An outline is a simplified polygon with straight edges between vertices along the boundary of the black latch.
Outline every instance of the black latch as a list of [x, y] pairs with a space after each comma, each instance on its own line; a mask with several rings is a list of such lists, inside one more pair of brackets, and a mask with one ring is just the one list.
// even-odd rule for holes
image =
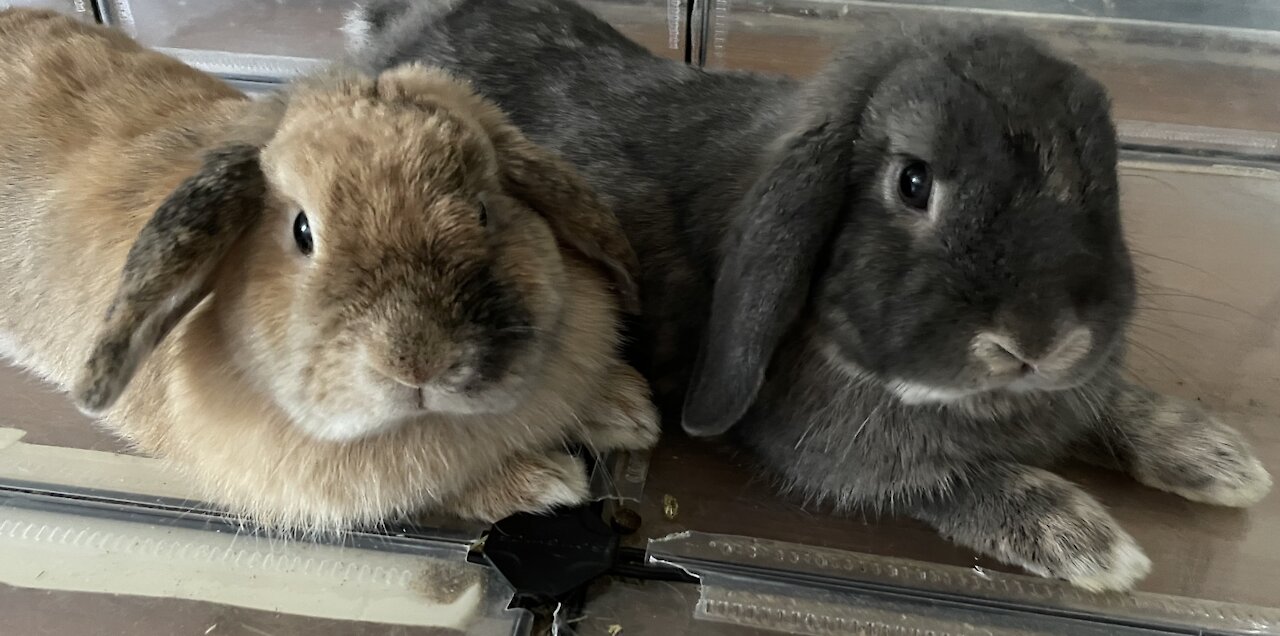
[[558, 511], [549, 515], [520, 514], [509, 517], [493, 525], [484, 542], [483, 555], [516, 591], [515, 605], [559, 602], [609, 570], [614, 565], [620, 538], [603, 520], [597, 503]]

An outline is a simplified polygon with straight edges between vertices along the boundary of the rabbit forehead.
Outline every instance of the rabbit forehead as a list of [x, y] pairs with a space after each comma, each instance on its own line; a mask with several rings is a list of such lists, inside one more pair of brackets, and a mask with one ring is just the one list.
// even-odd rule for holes
[[903, 67], [872, 96], [867, 110], [871, 130], [881, 131], [891, 153], [915, 156], [930, 161], [941, 176], [962, 179], [969, 175], [992, 183], [1004, 180], [996, 174], [1015, 175], [1025, 188], [1065, 203], [1074, 200], [1083, 192], [1085, 175], [1082, 139], [1103, 134], [1082, 117], [1050, 106], [1035, 112], [1024, 107], [1028, 99], [1015, 96], [1018, 86], [1005, 87], [1003, 96], [986, 91], [948, 69], [923, 62]]
[[320, 214], [337, 215], [347, 213], [393, 219], [404, 209], [425, 210], [442, 198], [470, 198], [496, 183], [497, 165], [493, 147], [477, 125], [444, 109], [427, 110], [391, 107], [366, 102], [335, 110], [301, 109], [286, 116], [276, 134], [263, 151], [264, 169], [274, 185], [287, 197]]

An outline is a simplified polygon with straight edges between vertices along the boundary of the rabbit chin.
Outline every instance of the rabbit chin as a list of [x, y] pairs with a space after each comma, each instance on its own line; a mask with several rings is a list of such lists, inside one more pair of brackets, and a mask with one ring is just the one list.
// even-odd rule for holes
[[983, 386], [961, 388], [935, 385], [901, 378], [886, 378], [878, 376], [844, 356], [837, 345], [829, 342], [822, 347], [825, 360], [832, 368], [856, 381], [881, 386], [905, 405], [912, 406], [932, 405], [968, 408], [984, 411], [992, 404], [1040, 393], [1070, 390], [1079, 386], [1089, 378], [1088, 374], [1064, 374], [1071, 377], [1049, 377], [1045, 376], [1023, 377], [1003, 382], [996, 382]]
[[509, 413], [523, 402], [525, 395], [518, 385], [491, 389], [473, 394], [464, 393], [431, 387], [423, 388], [420, 394], [420, 404], [423, 411], [433, 414], [456, 415], [496, 414]]
[[407, 387], [402, 387], [381, 399], [373, 398], [363, 408], [317, 413], [295, 414], [292, 418], [293, 424], [310, 436], [322, 440], [336, 442], [351, 442], [392, 431], [402, 426], [429, 425], [443, 421], [465, 425], [468, 416], [500, 415], [512, 412], [526, 400], [529, 392], [524, 382], [507, 382], [502, 385], [467, 394], [436, 388], [425, 388], [418, 392]]
[[947, 404], [959, 402], [983, 393], [985, 391], [973, 390], [965, 390], [941, 387], [935, 387], [903, 380], [888, 383], [888, 387], [897, 398], [903, 403], [909, 405], [938, 404]]

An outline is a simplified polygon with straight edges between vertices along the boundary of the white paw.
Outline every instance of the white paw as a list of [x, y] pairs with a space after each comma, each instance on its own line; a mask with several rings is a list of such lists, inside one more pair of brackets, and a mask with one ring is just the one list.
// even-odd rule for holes
[[650, 398], [649, 386], [633, 369], [625, 368], [614, 375], [607, 390], [598, 399], [597, 404], [584, 415], [586, 421], [585, 442], [597, 451], [620, 450], [642, 450], [651, 448], [657, 443], [660, 433], [660, 417]]
[[580, 504], [587, 499], [589, 488], [585, 468], [580, 459], [564, 453], [556, 453], [538, 459], [532, 467], [528, 492], [529, 504], [527, 510], [531, 512], [545, 512], [559, 506], [570, 506]]
[[589, 442], [598, 450], [644, 450], [652, 447], [658, 440], [660, 430], [658, 412], [650, 405], [646, 404], [641, 407], [628, 409], [617, 409], [607, 421], [592, 427]]
[[[988, 546], [992, 554], [1041, 576], [1066, 580], [1074, 586], [1091, 591], [1119, 591], [1129, 589], [1149, 573], [1152, 564], [1132, 536], [1126, 532], [1096, 499], [1058, 476], [1039, 470], [1029, 470], [1019, 478], [1006, 483], [1003, 503], [1008, 513], [1000, 516], [1010, 521]], [[975, 545], [985, 546], [980, 539]]]
[[1228, 507], [1247, 507], [1257, 503], [1269, 493], [1273, 484], [1272, 477], [1257, 458], [1250, 457], [1231, 467], [1211, 466], [1209, 470], [1213, 479], [1207, 486], [1200, 488], [1184, 488], [1170, 485], [1166, 490], [1192, 501]]
[[1059, 574], [1063, 578], [1075, 586], [1093, 592], [1129, 590], [1150, 572], [1152, 564], [1150, 560], [1130, 535], [1121, 531], [1116, 537], [1109, 555], [1100, 563], [1091, 559], [1069, 561]]
[[1245, 507], [1257, 503], [1269, 493], [1272, 485], [1271, 476], [1253, 452], [1244, 437], [1233, 428], [1198, 409], [1170, 401], [1158, 414], [1154, 422], [1165, 425], [1145, 431], [1148, 440], [1135, 456], [1133, 473], [1140, 482], [1152, 487], [1173, 493], [1192, 501], [1222, 506]]

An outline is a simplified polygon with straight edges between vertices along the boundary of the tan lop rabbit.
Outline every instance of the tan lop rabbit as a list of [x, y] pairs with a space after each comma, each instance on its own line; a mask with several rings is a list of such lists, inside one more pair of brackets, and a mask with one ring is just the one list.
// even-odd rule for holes
[[256, 103], [212, 77], [142, 47], [121, 33], [40, 10], [0, 11], [0, 125], [0, 354], [70, 391], [78, 405], [145, 452], [168, 459], [194, 477], [213, 501], [268, 525], [312, 531], [344, 529], [426, 509], [486, 520], [580, 502], [588, 493], [583, 465], [563, 447], [577, 441], [599, 450], [644, 448], [656, 441], [657, 425], [646, 384], [617, 354], [619, 302], [634, 304], [636, 259], [613, 217], [566, 164], [530, 143], [491, 105], [442, 72], [406, 65], [371, 77], [335, 68], [300, 82], [273, 98]]

